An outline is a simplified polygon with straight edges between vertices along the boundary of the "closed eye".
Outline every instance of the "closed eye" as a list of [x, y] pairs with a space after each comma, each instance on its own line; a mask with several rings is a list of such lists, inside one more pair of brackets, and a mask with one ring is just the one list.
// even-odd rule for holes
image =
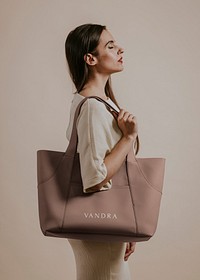
[[113, 40], [111, 40], [107, 42], [105, 46], [106, 48], [106, 45], [109, 49], [113, 49], [115, 46], [115, 41]]

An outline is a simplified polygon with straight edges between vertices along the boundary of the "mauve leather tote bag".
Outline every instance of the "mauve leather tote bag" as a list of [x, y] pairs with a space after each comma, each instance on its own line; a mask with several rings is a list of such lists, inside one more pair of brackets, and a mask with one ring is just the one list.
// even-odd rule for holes
[[132, 148], [117, 173], [112, 178], [112, 188], [106, 191], [100, 191], [92, 193], [83, 193], [83, 189], [80, 168], [79, 155], [77, 152], [77, 138], [76, 122], [82, 106], [85, 101], [89, 98], [95, 98], [106, 105], [110, 110], [113, 109], [108, 103], [100, 98], [94, 96], [85, 98], [79, 104], [76, 109], [71, 137], [69, 144], [65, 152], [46, 150], [37, 150], [37, 173], [39, 214], [40, 225], [42, 232], [46, 236], [86, 240], [105, 241], [122, 241], [126, 242], [135, 241], [145, 241], [151, 238], [154, 234], [156, 230], [158, 219], [163, 186], [165, 163], [165, 158], [136, 158]]

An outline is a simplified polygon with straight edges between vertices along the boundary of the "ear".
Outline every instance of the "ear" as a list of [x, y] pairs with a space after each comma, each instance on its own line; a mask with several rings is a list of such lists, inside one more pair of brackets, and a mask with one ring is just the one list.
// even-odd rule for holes
[[88, 53], [84, 55], [84, 59], [85, 61], [88, 65], [92, 66], [96, 65], [97, 61], [96, 57], [89, 53]]

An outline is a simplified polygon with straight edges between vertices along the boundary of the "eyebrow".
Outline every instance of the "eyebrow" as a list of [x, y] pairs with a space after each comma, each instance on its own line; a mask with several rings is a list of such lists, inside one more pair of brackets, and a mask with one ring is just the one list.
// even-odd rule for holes
[[105, 44], [105, 48], [109, 43], [115, 43], [113, 42], [115, 41], [111, 40], [109, 41]]

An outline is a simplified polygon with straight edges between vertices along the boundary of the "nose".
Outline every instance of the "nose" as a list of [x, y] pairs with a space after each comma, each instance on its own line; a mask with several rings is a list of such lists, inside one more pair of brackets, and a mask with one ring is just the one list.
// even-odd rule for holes
[[119, 47], [118, 54], [120, 54], [124, 53], [124, 49], [121, 47]]

